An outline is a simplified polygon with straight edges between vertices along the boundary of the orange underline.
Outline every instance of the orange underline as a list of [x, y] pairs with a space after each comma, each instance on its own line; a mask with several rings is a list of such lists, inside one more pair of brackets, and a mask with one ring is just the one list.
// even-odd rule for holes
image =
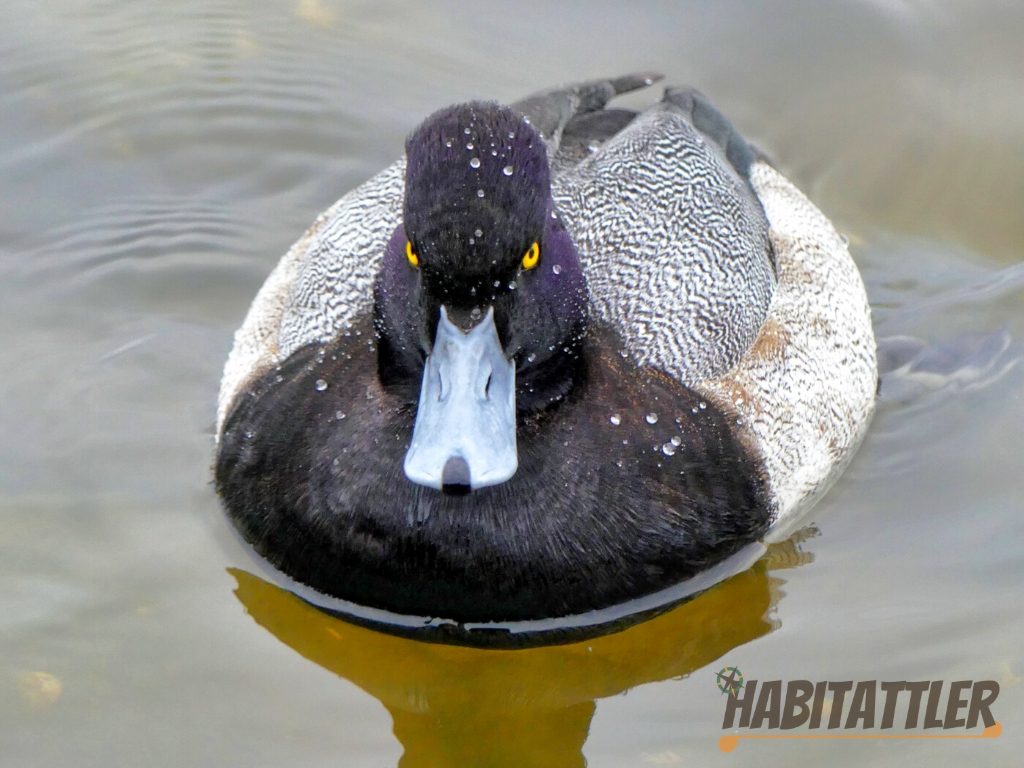
[[787, 734], [779, 733], [765, 734], [761, 733], [743, 734], [729, 734], [719, 737], [719, 749], [724, 752], [729, 752], [733, 751], [741, 739], [760, 739], [765, 740], [788, 739], [802, 740], [823, 739], [850, 740], [850, 739], [899, 740], [934, 739], [993, 739], [1000, 736], [1002, 729], [1001, 723], [996, 722], [979, 733], [965, 734], [935, 733], [904, 733], [890, 734], [873, 732], [869, 733], [800, 733]]

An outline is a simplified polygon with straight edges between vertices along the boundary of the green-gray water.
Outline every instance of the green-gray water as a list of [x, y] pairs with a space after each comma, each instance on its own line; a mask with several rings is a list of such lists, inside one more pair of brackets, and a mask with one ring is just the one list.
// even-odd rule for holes
[[[0, 762], [4, 766], [387, 766], [472, 764], [629, 766], [705, 764], [1016, 765], [1024, 743], [1024, 518], [1021, 514], [1024, 407], [1024, 99], [1024, 6], [1013, 2], [677, 3], [375, 3], [334, 0], [38, 3], [10, 0], [0, 12]], [[775, 551], [758, 566], [672, 614], [618, 636], [554, 650], [486, 654], [379, 637], [320, 616], [262, 582], [223, 519], [209, 483], [214, 406], [220, 370], [249, 301], [279, 256], [324, 207], [396, 157], [410, 128], [438, 106], [473, 97], [513, 98], [560, 81], [652, 68], [703, 89], [846, 232], [869, 289], [886, 373], [874, 427], [847, 474], [815, 511], [816, 531]], [[855, 680], [997, 679], [1003, 735], [992, 741], [743, 742], [730, 756], [717, 752], [724, 704], [713, 674], [728, 663], [752, 678]]]

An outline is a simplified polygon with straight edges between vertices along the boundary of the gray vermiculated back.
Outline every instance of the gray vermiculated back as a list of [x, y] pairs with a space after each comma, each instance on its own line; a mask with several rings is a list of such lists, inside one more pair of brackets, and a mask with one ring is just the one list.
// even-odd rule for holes
[[674, 105], [663, 103], [644, 112], [593, 155], [553, 180], [555, 202], [580, 251], [596, 315], [616, 328], [623, 336], [627, 351], [637, 363], [655, 366], [687, 383], [711, 377], [731, 367], [751, 344], [767, 314], [775, 282], [771, 266], [767, 224], [762, 210], [735, 172]]
[[354, 317], [372, 304], [372, 283], [379, 269], [386, 244], [396, 226], [400, 223], [404, 183], [404, 158], [393, 164], [345, 197], [328, 212], [326, 223], [309, 244], [309, 250], [288, 297], [280, 331], [279, 359], [284, 359], [297, 349], [313, 341], [327, 341], [343, 330]]

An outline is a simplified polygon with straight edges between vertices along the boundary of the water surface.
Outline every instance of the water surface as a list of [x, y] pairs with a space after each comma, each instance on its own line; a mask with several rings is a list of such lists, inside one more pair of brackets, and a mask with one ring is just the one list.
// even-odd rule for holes
[[[1024, 395], [1024, 100], [1024, 7], [1016, 3], [933, 2], [749, 3], [549, 4], [368, 3], [337, 0], [95, 3], [10, 1], [0, 15], [0, 360], [0, 762], [5, 766], [396, 765], [466, 764], [631, 766], [688, 764], [1015, 765], [1024, 743], [1024, 520], [1020, 513]], [[737, 577], [674, 613], [616, 636], [555, 649], [491, 654], [398, 641], [326, 619], [266, 583], [228, 529], [210, 487], [211, 434], [220, 368], [249, 301], [277, 259], [322, 208], [396, 157], [411, 126], [437, 106], [477, 96], [511, 100], [554, 82], [652, 68], [703, 89], [848, 235], [871, 297], [885, 376], [875, 424], [851, 468], [815, 512], [816, 526]], [[998, 679], [1003, 736], [994, 743], [748, 743], [727, 757], [717, 753], [723, 707], [713, 674], [727, 663], [758, 679]]]

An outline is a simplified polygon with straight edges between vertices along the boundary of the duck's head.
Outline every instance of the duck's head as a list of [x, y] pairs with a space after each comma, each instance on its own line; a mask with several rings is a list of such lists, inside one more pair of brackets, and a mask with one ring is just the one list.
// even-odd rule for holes
[[576, 249], [553, 209], [546, 145], [538, 132], [513, 110], [493, 103], [468, 103], [447, 108], [429, 117], [407, 140], [403, 221], [390, 239], [375, 287], [375, 321], [380, 340], [380, 375], [384, 385], [420, 385], [413, 437], [403, 465], [408, 480], [442, 490], [463, 492], [504, 482], [517, 472], [516, 415], [536, 411], [562, 398], [571, 387], [587, 319], [587, 292]]

